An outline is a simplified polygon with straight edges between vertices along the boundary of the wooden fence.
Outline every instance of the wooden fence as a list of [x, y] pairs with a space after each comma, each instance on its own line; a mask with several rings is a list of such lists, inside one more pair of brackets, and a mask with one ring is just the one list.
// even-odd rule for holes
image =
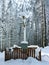
[[15, 59], [27, 59], [28, 57], [32, 57], [36, 58], [41, 61], [41, 52], [40, 50], [38, 58], [36, 57], [35, 56], [35, 48], [29, 48], [25, 49], [19, 48], [13, 48], [13, 51], [11, 51], [11, 49], [6, 50], [5, 48], [5, 62], [6, 60]]

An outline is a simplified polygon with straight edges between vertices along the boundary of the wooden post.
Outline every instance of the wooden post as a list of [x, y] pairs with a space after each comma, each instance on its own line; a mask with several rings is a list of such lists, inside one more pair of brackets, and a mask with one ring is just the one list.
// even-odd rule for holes
[[34, 59], [35, 57], [35, 48], [34, 50]]
[[40, 49], [39, 55], [39, 59], [41, 62], [41, 51]]

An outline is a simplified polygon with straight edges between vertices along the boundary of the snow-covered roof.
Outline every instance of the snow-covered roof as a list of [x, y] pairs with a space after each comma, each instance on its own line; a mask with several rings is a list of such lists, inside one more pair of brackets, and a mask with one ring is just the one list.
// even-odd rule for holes
[[22, 48], [20, 46], [16, 45], [14, 45], [13, 48], [17, 47], [18, 48]]
[[33, 48], [38, 48], [38, 45], [32, 45], [28, 46], [28, 48], [32, 48], [35, 47]]

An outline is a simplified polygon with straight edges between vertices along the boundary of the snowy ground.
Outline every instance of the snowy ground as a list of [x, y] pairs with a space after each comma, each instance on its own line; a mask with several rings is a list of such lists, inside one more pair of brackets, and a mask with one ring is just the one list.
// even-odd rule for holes
[[17, 65], [49, 65], [49, 46], [48, 46], [44, 48], [41, 48], [42, 54], [41, 52], [42, 56], [42, 61], [39, 61], [31, 57], [29, 57], [29, 58], [25, 60], [19, 59], [14, 60], [12, 59], [8, 61], [5, 62], [4, 59], [4, 51], [2, 54], [0, 51], [0, 65], [14, 65], [12, 64]]
[[49, 63], [49, 46], [48, 46], [44, 48], [41, 48], [42, 54], [41, 52], [42, 56], [42, 61], [48, 61]]

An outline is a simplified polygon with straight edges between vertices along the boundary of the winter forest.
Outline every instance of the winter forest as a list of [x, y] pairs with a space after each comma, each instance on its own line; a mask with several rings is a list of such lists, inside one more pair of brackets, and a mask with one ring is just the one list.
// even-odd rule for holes
[[0, 65], [14, 65], [12, 64], [17, 65], [49, 65], [49, 0], [0, 0]]
[[[26, 17], [26, 33], [27, 37], [26, 35], [29, 46], [31, 44], [39, 45], [40, 46], [44, 46], [49, 45], [49, 0], [0, 0], [0, 51], [2, 49], [6, 49], [4, 48], [12, 46], [15, 44], [19, 44], [18, 45], [22, 43], [20, 43], [23, 39], [23, 25], [24, 27], [23, 21], [21, 17], [21, 15], [25, 15]], [[22, 12], [25, 12], [27, 14], [22, 14]]]

